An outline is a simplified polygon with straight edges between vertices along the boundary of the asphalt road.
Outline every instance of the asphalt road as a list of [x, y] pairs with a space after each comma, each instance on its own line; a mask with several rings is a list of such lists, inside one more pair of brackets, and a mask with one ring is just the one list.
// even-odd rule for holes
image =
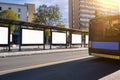
[[0, 75], [0, 80], [96, 80], [100, 79], [104, 80], [118, 80], [119, 78], [119, 76], [114, 78], [114, 76], [106, 78], [103, 77], [105, 77], [115, 73], [120, 70], [120, 61], [109, 59], [100, 58], [94, 57], [89, 57], [87, 51], [72, 51], [74, 52], [50, 54], [38, 55], [31, 56], [17, 57], [1, 58], [0, 61], [0, 69], [3, 70], [16, 68], [21, 67], [34, 65], [39, 64], [61, 61], [62, 59], [62, 61], [66, 60], [75, 59], [70, 61], [64, 62], [57, 64], [41, 67], [39, 67], [31, 69], [20, 71], [15, 72], [6, 74]]
[[78, 58], [87, 57], [88, 55], [87, 49], [86, 51], [79, 51], [65, 52], [60, 52], [54, 53], [42, 54], [38, 55], [24, 56], [14, 57], [0, 58], [0, 71], [10, 70], [13, 69], [27, 67], [36, 65], [50, 63], [55, 62], [58, 63], [56, 62], [61, 61], [65, 62], [63, 61], [67, 62], [64, 60], [74, 59]]

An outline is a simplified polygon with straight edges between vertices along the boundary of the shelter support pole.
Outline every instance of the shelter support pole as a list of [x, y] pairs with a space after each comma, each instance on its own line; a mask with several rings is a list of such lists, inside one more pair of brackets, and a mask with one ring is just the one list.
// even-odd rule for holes
[[22, 39], [22, 29], [20, 24], [20, 35], [19, 40], [20, 38], [19, 47], [19, 51], [21, 51], [21, 47]]
[[44, 51], [45, 49], [45, 28], [43, 29], [44, 33], [43, 35], [44, 37], [43, 48]]
[[67, 29], [66, 32], [66, 49], [68, 45], [67, 40]]
[[50, 27], [50, 49], [52, 49], [52, 29]]
[[70, 48], [72, 48], [72, 32], [70, 30], [69, 34], [69, 38]]
[[8, 51], [12, 50], [11, 49], [10, 44], [10, 36], [11, 24], [9, 24], [9, 26], [8, 30], [9, 28], [8, 33], [8, 41], [9, 47]]

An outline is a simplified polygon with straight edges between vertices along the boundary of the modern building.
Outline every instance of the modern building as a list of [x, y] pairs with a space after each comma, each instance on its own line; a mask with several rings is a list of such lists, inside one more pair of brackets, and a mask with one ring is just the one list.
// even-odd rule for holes
[[18, 16], [19, 20], [24, 21], [32, 22], [31, 21], [33, 20], [35, 11], [35, 5], [33, 4], [24, 3], [26, 4], [20, 4], [6, 3], [0, 2], [0, 12], [4, 10], [10, 9], [14, 11]]
[[119, 14], [119, 0], [69, 0], [69, 24], [70, 28], [78, 29], [82, 30], [86, 30], [84, 31], [88, 30], [89, 24], [90, 19], [91, 19], [97, 16], [100, 16], [113, 15]]

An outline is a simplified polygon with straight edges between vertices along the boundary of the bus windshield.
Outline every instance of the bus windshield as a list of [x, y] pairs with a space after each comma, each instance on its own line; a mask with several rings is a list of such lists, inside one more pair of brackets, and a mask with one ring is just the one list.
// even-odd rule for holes
[[111, 42], [116, 41], [120, 41], [120, 16], [109, 16], [111, 17], [106, 17], [96, 18], [92, 20], [91, 19], [90, 26], [91, 26], [90, 29], [90, 37], [91, 35], [90, 40], [95, 41], [110, 41], [108, 42], [113, 41]]

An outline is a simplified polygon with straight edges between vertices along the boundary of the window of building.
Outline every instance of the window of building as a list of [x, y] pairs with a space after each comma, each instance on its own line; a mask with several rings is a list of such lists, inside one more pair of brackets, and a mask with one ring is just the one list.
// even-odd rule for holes
[[18, 16], [19, 20], [21, 16], [20, 15], [19, 13]]
[[18, 12], [21, 12], [21, 10], [22, 9], [18, 8]]
[[0, 10], [2, 10], [2, 7], [0, 7]]
[[11, 7], [8, 7], [9, 10], [11, 10]]
[[74, 28], [76, 26], [73, 24], [72, 28]]

